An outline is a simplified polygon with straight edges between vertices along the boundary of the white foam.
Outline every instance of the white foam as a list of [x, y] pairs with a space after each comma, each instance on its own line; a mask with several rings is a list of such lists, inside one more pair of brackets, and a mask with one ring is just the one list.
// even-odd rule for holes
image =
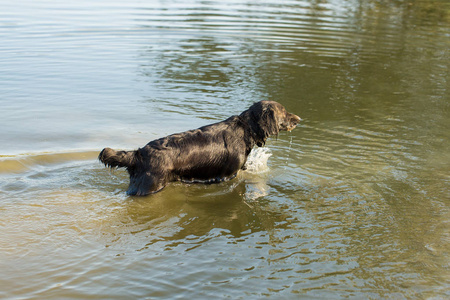
[[269, 168], [267, 164], [269, 158], [272, 154], [269, 148], [263, 147], [259, 148], [256, 148], [251, 151], [247, 159], [246, 165], [247, 171], [247, 172], [254, 173], [261, 173], [269, 170]]

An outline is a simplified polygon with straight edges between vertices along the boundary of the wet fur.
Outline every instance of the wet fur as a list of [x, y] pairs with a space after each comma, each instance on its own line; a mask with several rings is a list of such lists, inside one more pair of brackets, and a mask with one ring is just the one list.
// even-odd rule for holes
[[254, 104], [238, 116], [233, 116], [224, 121], [181, 133], [170, 135], [150, 142], [145, 146], [134, 151], [117, 151], [110, 148], [103, 149], [99, 155], [99, 160], [107, 166], [113, 168], [125, 167], [130, 175], [130, 182], [127, 194], [132, 195], [145, 195], [158, 192], [169, 182], [176, 181], [214, 183], [234, 178], [239, 170], [243, 169], [248, 156], [254, 145], [263, 146], [267, 138], [272, 135], [276, 135], [282, 130], [292, 130], [301, 119], [297, 116], [287, 112], [281, 104], [273, 101], [262, 101]]

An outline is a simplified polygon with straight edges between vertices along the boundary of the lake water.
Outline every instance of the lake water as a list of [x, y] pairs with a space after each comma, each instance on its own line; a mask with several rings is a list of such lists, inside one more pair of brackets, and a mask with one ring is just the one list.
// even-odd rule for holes
[[[446, 0], [388, 1], [375, 0], [179, 1], [52, 1], [0, 0], [0, 299], [189, 299], [254, 299], [268, 297], [275, 299], [442, 299], [450, 297], [450, 52], [450, 2]], [[305, 120], [293, 132], [281, 134], [251, 156], [251, 167], [229, 182], [213, 185], [172, 183], [160, 193], [142, 198], [127, 197], [128, 174], [123, 170], [109, 171], [95, 159], [102, 148], [135, 149], [153, 139], [219, 121], [242, 111], [259, 100], [275, 100]]]

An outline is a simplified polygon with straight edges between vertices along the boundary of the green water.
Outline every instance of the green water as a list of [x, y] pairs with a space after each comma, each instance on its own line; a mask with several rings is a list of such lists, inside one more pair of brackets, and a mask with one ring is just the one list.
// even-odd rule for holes
[[[450, 39], [450, 2], [437, 0], [411, 1], [342, 0], [302, 1], [78, 1], [70, 4], [59, 1], [0, 1], [0, 129], [0, 297], [7, 299], [122, 299], [139, 298], [184, 299], [239, 298], [308, 299], [442, 299], [450, 297], [450, 188], [450, 99], [449, 95]], [[102, 148], [135, 149], [154, 139], [221, 120], [241, 112], [259, 100], [275, 100], [305, 120], [293, 131], [271, 139], [261, 152], [255, 152], [250, 162], [259, 167], [242, 172], [234, 180], [216, 185], [169, 184], [161, 193], [141, 198], [126, 197], [128, 179], [126, 171], [108, 171], [95, 158]]]

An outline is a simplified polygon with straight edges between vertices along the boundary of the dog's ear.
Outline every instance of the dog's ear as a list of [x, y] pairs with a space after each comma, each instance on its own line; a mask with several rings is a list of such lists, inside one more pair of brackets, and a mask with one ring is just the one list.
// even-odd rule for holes
[[274, 106], [268, 105], [267, 107], [263, 109], [263, 113], [260, 121], [260, 125], [263, 130], [264, 130], [266, 137], [273, 135], [278, 135], [279, 133], [279, 128], [277, 119], [277, 115], [273, 107]]
[[277, 117], [277, 113], [272, 105], [262, 102], [258, 102], [253, 105], [250, 109], [252, 118], [258, 126], [264, 142], [271, 135], [278, 135], [279, 129]]

